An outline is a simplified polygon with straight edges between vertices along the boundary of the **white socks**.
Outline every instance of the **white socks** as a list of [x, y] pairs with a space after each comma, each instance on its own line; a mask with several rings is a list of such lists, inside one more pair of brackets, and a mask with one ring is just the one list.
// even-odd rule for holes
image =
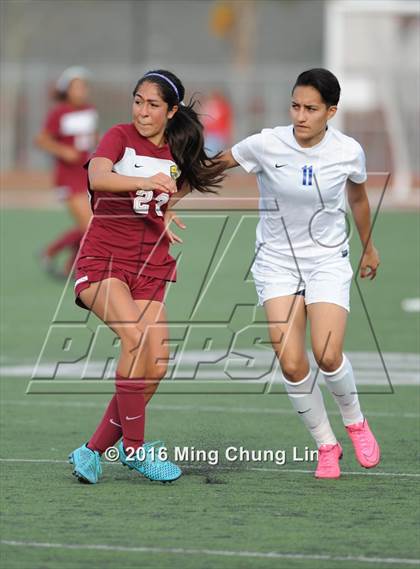
[[283, 377], [286, 390], [293, 406], [301, 418], [315, 440], [318, 447], [325, 444], [331, 444], [335, 445], [337, 441], [330, 425], [319, 386], [315, 383], [311, 371], [305, 378], [298, 382], [291, 382]]
[[361, 422], [365, 419], [361, 411], [351, 363], [343, 353], [343, 361], [339, 368], [333, 372], [326, 372], [321, 370], [328, 388], [338, 405], [343, 419], [344, 425], [348, 425]]

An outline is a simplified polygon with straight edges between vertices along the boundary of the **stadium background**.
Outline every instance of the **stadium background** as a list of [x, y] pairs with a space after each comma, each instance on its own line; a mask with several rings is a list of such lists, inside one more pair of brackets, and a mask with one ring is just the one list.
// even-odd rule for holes
[[[2, 309], [1, 382], [2, 558], [7, 567], [194, 567], [403, 567], [417, 563], [420, 556], [416, 537], [419, 509], [414, 497], [418, 476], [414, 455], [418, 452], [419, 240], [419, 2], [303, 1], [52, 1], [5, 1], [1, 2], [1, 295]], [[70, 285], [49, 280], [37, 265], [36, 255], [42, 245], [71, 222], [50, 187], [49, 160], [31, 143], [47, 111], [52, 83], [65, 67], [80, 63], [92, 71], [93, 96], [99, 110], [101, 133], [114, 123], [129, 120], [130, 94], [136, 79], [153, 66], [173, 69], [184, 80], [189, 95], [222, 89], [234, 109], [234, 141], [262, 128], [286, 122], [291, 83], [302, 69], [324, 65], [338, 74], [344, 91], [336, 123], [365, 146], [369, 173], [368, 190], [377, 216], [374, 235], [383, 262], [377, 282], [352, 286], [352, 311], [346, 347], [354, 356], [364, 395], [363, 404], [380, 437], [385, 460], [374, 473], [359, 472], [347, 443], [343, 478], [326, 486], [311, 479], [312, 464], [290, 462], [283, 467], [273, 464], [220, 463], [216, 466], [190, 461], [185, 464], [186, 477], [168, 488], [147, 484], [108, 464], [102, 484], [87, 488], [72, 482], [64, 457], [93, 428], [107, 399], [102, 395], [24, 395], [52, 322], [80, 319], [80, 312], [73, 305]], [[312, 444], [283, 397], [242, 394], [224, 395], [206, 394], [158, 395], [151, 406], [148, 430], [173, 445], [222, 450], [231, 445], [260, 449], [303, 447]], [[214, 197], [230, 221], [210, 267], [217, 276], [209, 286], [197, 319], [213, 325], [215, 307], [229, 314], [253, 246], [253, 220], [228, 249], [228, 242], [256, 190], [252, 179], [238, 172], [229, 176], [223, 195], [238, 197], [229, 211]], [[215, 206], [202, 203], [207, 214], [188, 210], [183, 214], [188, 222], [179, 282], [168, 294], [168, 310], [173, 323], [186, 318], [182, 307], [190, 303], [190, 290], [202, 282], [200, 241], [214, 237], [209, 219]], [[237, 309], [232, 330], [243, 330], [255, 315], [249, 305]], [[213, 363], [203, 366], [204, 380], [218, 379], [224, 368]], [[226, 340], [222, 334], [210, 346], [215, 361]], [[199, 339], [190, 343], [192, 361], [204, 350]], [[96, 361], [109, 356], [107, 339], [95, 352]], [[327, 399], [337, 431], [343, 436], [336, 410]], [[352, 262], [356, 268], [359, 249], [354, 238]], [[251, 305], [254, 300], [249, 283], [243, 294]], [[60, 353], [42, 355], [48, 365]], [[192, 364], [188, 362], [183, 374], [191, 374]], [[389, 171], [392, 180], [383, 194]], [[255, 371], [264, 369], [265, 359]]]

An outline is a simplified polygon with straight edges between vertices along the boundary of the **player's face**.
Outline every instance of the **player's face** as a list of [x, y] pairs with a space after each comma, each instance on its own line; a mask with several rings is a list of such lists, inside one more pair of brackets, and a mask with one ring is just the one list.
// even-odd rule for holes
[[301, 146], [308, 147], [313, 146], [322, 140], [327, 126], [327, 121], [335, 115], [337, 108], [336, 106], [328, 106], [324, 103], [318, 90], [310, 86], [298, 86], [293, 90], [290, 112], [291, 118], [293, 125], [295, 138]]
[[67, 100], [71, 103], [76, 106], [80, 106], [84, 104], [88, 101], [89, 95], [89, 87], [86, 81], [82, 79], [76, 78], [71, 81], [71, 82], [68, 88], [67, 93]]
[[163, 143], [164, 133], [168, 120], [173, 117], [177, 110], [177, 105], [168, 111], [168, 104], [162, 99], [159, 88], [155, 83], [145, 81], [140, 85], [135, 94], [132, 109], [132, 113], [133, 123], [137, 131], [142, 135], [158, 146]]

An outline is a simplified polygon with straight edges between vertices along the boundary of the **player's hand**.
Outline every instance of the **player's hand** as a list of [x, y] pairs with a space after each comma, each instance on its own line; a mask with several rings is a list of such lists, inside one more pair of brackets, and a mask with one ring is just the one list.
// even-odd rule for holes
[[183, 240], [170, 229], [170, 224], [173, 222], [180, 228], [184, 230], [186, 226], [178, 216], [173, 212], [167, 210], [164, 216], [164, 221], [165, 225], [166, 233], [169, 239], [170, 243], [183, 243]]
[[61, 150], [60, 148], [60, 153], [59, 157], [64, 161], [71, 164], [76, 163], [80, 161], [81, 155], [79, 151], [74, 148], [70, 146], [64, 145], [63, 144]]
[[177, 192], [177, 188], [176, 183], [171, 177], [161, 172], [159, 173], [147, 178], [143, 178], [139, 181], [140, 189], [145, 190], [156, 190], [168, 193], [173, 194]]
[[375, 247], [372, 246], [364, 252], [361, 263], [360, 268], [360, 274], [361, 278], [369, 278], [370, 281], [376, 277], [377, 270], [380, 264], [379, 254]]

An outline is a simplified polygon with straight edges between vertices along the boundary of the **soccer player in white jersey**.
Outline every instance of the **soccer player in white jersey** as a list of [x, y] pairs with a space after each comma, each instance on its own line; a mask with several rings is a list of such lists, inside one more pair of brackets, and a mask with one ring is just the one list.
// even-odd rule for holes
[[300, 74], [293, 88], [290, 111], [292, 124], [264, 130], [241, 141], [221, 156], [229, 168], [241, 165], [247, 172], [256, 174], [260, 193], [260, 219], [257, 230], [256, 253], [252, 270], [260, 303], [265, 308], [271, 341], [280, 363], [286, 390], [294, 407], [319, 447], [316, 478], [338, 478], [340, 474], [339, 460], [342, 456], [342, 449], [330, 425], [315, 373], [311, 372], [305, 345], [306, 326], [309, 319], [312, 350], [326, 384], [339, 407], [346, 430], [353, 444], [357, 460], [365, 468], [375, 467], [380, 461], [380, 449], [361, 410], [351, 363], [343, 353], [343, 344], [349, 307], [349, 294], [352, 275], [345, 213], [347, 197], [363, 248], [360, 270], [361, 278], [375, 278], [380, 259], [371, 239], [370, 209], [365, 187], [366, 175], [364, 152], [358, 142], [328, 125], [328, 121], [336, 114], [340, 93], [339, 81], [329, 70], [311, 69]]

